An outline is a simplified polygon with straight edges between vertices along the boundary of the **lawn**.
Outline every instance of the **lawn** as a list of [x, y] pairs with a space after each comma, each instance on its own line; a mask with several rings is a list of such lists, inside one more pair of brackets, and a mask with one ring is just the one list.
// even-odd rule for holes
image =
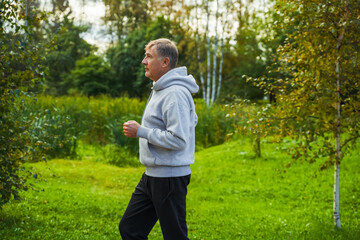
[[[187, 207], [189, 235], [189, 239], [230, 239], [360, 239], [360, 215], [359, 211], [360, 201], [360, 153], [356, 149], [342, 161], [340, 181], [340, 210], [342, 230], [334, 229], [332, 216], [333, 180], [333, 168], [319, 171], [319, 163], [310, 164], [292, 161], [279, 144], [263, 143], [263, 158], [255, 158], [248, 141], [243, 139], [206, 149], [196, 153], [196, 161], [192, 168], [192, 178], [189, 186]], [[144, 170], [143, 167], [120, 168], [100, 162], [96, 154], [83, 151], [78, 160], [57, 159], [39, 163], [34, 163], [29, 166], [39, 173], [31, 179], [35, 184], [37, 191], [32, 190], [22, 193], [23, 201], [10, 201], [0, 213], [0, 231], [2, 239], [120, 239], [117, 226], [133, 191]], [[150, 234], [149, 239], [163, 239], [158, 223]]]

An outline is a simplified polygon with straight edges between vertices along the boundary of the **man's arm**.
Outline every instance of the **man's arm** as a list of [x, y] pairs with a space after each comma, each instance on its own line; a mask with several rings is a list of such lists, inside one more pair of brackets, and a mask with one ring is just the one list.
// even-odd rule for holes
[[134, 121], [129, 121], [124, 124], [124, 132], [125, 136], [130, 137], [139, 137], [147, 139], [149, 143], [153, 144], [153, 145], [172, 150], [181, 150], [185, 148], [188, 143], [189, 136], [190, 132], [190, 124], [194, 124], [190, 118], [190, 112], [189, 107], [185, 101], [170, 104], [167, 109], [163, 115], [163, 119], [166, 126], [165, 130], [154, 128], [149, 128], [139, 124]]

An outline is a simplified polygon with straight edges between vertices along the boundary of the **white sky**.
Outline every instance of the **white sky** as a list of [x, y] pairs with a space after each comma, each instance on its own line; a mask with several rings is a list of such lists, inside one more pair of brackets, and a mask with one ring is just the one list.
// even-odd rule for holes
[[[98, 47], [100, 53], [105, 51], [108, 47], [111, 40], [110, 36], [106, 32], [106, 28], [101, 18], [105, 15], [105, 6], [101, 0], [86, 0], [86, 5], [82, 6], [82, 0], [69, 0], [69, 2], [72, 12], [71, 16], [74, 17], [75, 21], [79, 24], [84, 24], [89, 26], [89, 30], [80, 36], [89, 43]], [[42, 0], [41, 8], [48, 11], [52, 11], [51, 2], [50, 0]]]

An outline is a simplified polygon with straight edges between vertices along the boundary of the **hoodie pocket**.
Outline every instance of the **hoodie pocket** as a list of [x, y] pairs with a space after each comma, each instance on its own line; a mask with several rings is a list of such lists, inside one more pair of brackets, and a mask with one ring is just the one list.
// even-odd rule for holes
[[151, 144], [149, 144], [149, 149], [151, 153], [154, 158], [154, 164], [157, 166], [175, 166], [175, 156], [177, 152], [178, 151], [171, 150], [164, 148], [158, 147]]
[[150, 150], [150, 145], [146, 139], [142, 138], [140, 138], [139, 141], [140, 158], [140, 162], [145, 166], [155, 166], [155, 158], [151, 151]]

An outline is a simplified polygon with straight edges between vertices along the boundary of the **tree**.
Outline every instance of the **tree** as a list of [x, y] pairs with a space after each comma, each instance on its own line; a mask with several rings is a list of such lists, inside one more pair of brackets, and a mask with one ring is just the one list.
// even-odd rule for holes
[[277, 91], [277, 103], [273, 105], [274, 113], [272, 125], [278, 129], [280, 138], [291, 137], [297, 139], [299, 144], [293, 153], [293, 157], [305, 159], [311, 163], [322, 157], [327, 157], [328, 160], [322, 163], [320, 168], [335, 164], [334, 183], [334, 222], [336, 227], [341, 228], [339, 209], [339, 184], [340, 164], [343, 157], [351, 146], [360, 136], [360, 86], [359, 79], [360, 75], [359, 54], [360, 24], [357, 17], [360, 7], [360, 2], [353, 0], [336, 0], [316, 2], [312, 1], [298, 1], [278, 0], [276, 6], [277, 11], [282, 14], [283, 21], [278, 23], [276, 28], [281, 29], [294, 28], [295, 31], [288, 34], [284, 44], [277, 49], [279, 60], [277, 70], [278, 76], [284, 76], [268, 83], [259, 78], [257, 84], [269, 86]]
[[261, 18], [257, 16], [257, 12], [248, 10], [252, 5], [251, 1], [246, 2], [240, 1], [236, 1], [237, 4], [236, 9], [236, 16], [238, 25], [234, 40], [235, 43], [233, 47], [235, 53], [231, 61], [227, 63], [230, 71], [224, 80], [224, 92], [226, 92], [229, 98], [235, 95], [238, 98], [255, 100], [263, 98], [263, 90], [247, 82], [244, 76], [251, 77], [258, 77], [265, 72], [265, 65], [264, 60], [260, 57], [264, 54], [261, 48], [261, 37], [265, 27]]
[[[58, 23], [59, 28], [53, 37], [52, 34], [48, 33], [53, 39], [53, 44], [54, 48], [45, 51], [46, 58], [44, 64], [49, 68], [49, 73], [46, 79], [47, 93], [54, 95], [65, 95], [71, 86], [65, 80], [70, 72], [75, 66], [76, 61], [91, 54], [95, 49], [95, 47], [89, 44], [83, 39], [79, 35], [87, 30], [87, 26], [75, 26], [73, 20], [65, 17], [63, 21]], [[53, 29], [51, 26], [49, 30]]]
[[31, 8], [28, 1], [13, 0], [11, 1], [0, 1], [0, 43], [1, 47], [0, 62], [0, 94], [1, 98], [0, 107], [0, 183], [0, 208], [13, 197], [19, 200], [19, 191], [28, 189], [29, 185], [26, 183], [26, 179], [31, 176], [30, 172], [26, 173], [24, 168], [23, 163], [36, 158], [40, 158], [42, 154], [39, 150], [40, 142], [34, 142], [31, 132], [36, 115], [24, 116], [22, 113], [26, 105], [26, 101], [35, 101], [33, 94], [41, 87], [40, 83], [44, 76], [44, 66], [40, 65], [43, 56], [39, 55], [41, 46], [34, 43], [34, 31], [35, 27], [43, 17], [43, 15], [38, 16], [30, 13], [34, 13]]
[[[228, 0], [221, 5], [219, 1], [213, 3], [208, 0], [204, 2], [203, 1], [199, 4], [197, 0], [195, 3], [195, 16], [196, 24], [195, 22], [196, 29], [194, 29], [195, 33], [196, 51], [196, 58], [200, 67], [198, 69], [203, 98], [207, 105], [209, 105], [214, 102], [219, 97], [221, 88], [222, 71], [224, 55], [223, 56], [225, 38], [231, 34], [227, 31], [231, 28], [229, 24], [232, 21], [228, 19], [232, 16], [230, 13], [231, 9], [230, 7], [232, 1]], [[205, 32], [201, 33], [202, 25], [201, 27], [202, 18], [205, 14], [206, 17], [205, 24]], [[210, 30], [211, 19], [215, 21], [215, 27]], [[215, 4], [215, 14], [211, 10], [211, 4]], [[204, 40], [200, 40], [200, 36], [204, 36]], [[219, 33], [219, 28], [221, 29], [221, 33]], [[202, 64], [206, 64], [205, 68]], [[207, 57], [201, 57], [205, 55]]]
[[199, 76], [202, 94], [203, 98], [208, 105], [222, 97], [222, 98], [235, 95], [242, 98], [257, 99], [263, 96], [262, 90], [260, 90], [245, 81], [244, 75], [258, 76], [264, 71], [264, 65], [260, 58], [262, 51], [259, 46], [259, 36], [260, 22], [255, 12], [249, 12], [248, 8], [254, 3], [251, 1], [231, 0], [221, 1], [213, 1], [208, 0], [201, 1], [200, 5], [197, 0], [194, 7], [195, 21], [194, 37], [196, 44], [196, 58], [199, 66], [197, 71]]
[[148, 1], [140, 0], [103, 0], [106, 7], [106, 12], [103, 20], [109, 27], [109, 31], [112, 36], [114, 32], [117, 38], [112, 40], [121, 42], [130, 34], [135, 30], [139, 28], [144, 24], [146, 24], [151, 20], [148, 16]]
[[124, 94], [125, 93], [132, 97], [141, 97], [145, 90], [143, 85], [147, 86], [144, 78], [140, 72], [142, 71], [141, 65], [141, 61], [144, 55], [144, 48], [147, 42], [145, 38], [146, 32], [145, 26], [132, 32], [123, 40], [118, 42], [116, 46], [108, 49], [106, 53], [106, 56], [116, 77], [116, 81], [121, 84], [121, 93]]
[[109, 64], [100, 56], [91, 55], [84, 58], [76, 61], [75, 68], [66, 76], [65, 84], [69, 86], [69, 90], [68, 93], [80, 93], [89, 96], [95, 96], [101, 94], [109, 94], [113, 96], [118, 96], [121, 88], [121, 84], [117, 82], [115, 77], [111, 69]]

